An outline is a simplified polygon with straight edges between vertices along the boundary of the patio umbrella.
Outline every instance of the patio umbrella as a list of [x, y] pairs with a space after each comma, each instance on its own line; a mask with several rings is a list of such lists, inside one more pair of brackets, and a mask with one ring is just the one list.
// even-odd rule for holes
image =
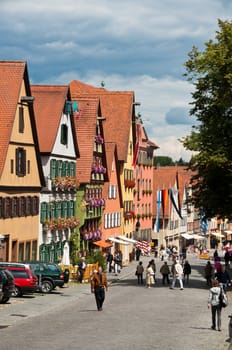
[[65, 242], [63, 249], [63, 254], [61, 264], [64, 265], [70, 265], [69, 249], [69, 245], [68, 242]]

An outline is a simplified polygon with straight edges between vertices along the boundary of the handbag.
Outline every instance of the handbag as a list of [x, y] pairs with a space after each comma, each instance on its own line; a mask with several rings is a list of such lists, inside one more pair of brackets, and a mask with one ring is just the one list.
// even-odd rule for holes
[[137, 269], [135, 272], [136, 277], [138, 274]]
[[222, 287], [220, 293], [219, 298], [220, 306], [224, 308], [227, 307], [228, 303], [228, 299], [226, 294], [223, 290]]

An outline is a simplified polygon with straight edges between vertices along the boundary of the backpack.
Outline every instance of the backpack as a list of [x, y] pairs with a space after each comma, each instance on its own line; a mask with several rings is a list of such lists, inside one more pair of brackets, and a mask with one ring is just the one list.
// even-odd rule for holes
[[221, 307], [225, 308], [228, 304], [228, 299], [226, 293], [224, 292], [222, 288], [221, 289], [219, 297], [219, 300]]

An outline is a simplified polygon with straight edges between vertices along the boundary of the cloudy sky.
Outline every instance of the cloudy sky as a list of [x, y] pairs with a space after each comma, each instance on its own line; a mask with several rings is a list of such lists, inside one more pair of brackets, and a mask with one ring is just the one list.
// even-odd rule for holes
[[0, 60], [26, 60], [28, 65], [30, 81], [35, 84], [66, 84], [75, 79], [99, 87], [103, 80], [107, 90], [134, 90], [136, 100], [142, 104], [135, 110], [141, 114], [149, 138], [159, 146], [158, 155], [165, 155], [177, 160], [181, 157], [185, 160], [189, 160], [191, 154], [185, 150], [178, 139], [189, 134], [195, 121], [188, 113], [192, 88], [183, 76], [184, 70], [184, 63], [188, 58], [188, 54], [194, 45], [203, 51], [205, 42], [214, 37], [218, 27], [218, 19], [229, 20], [232, 12], [232, 0], [226, 0], [114, 0], [42, 0], [38, 1], [24, 0], [0, 0]]

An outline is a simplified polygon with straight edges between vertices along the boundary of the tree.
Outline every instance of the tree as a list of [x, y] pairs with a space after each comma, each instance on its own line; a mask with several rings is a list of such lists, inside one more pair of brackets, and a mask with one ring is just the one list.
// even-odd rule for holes
[[232, 22], [218, 20], [219, 29], [216, 33], [215, 40], [210, 40], [205, 43], [205, 49], [202, 53], [194, 46], [189, 54], [189, 58], [185, 63], [186, 71], [185, 75], [190, 82], [194, 85], [195, 89], [192, 95], [193, 99], [190, 114], [195, 116], [198, 122], [196, 126], [193, 126], [191, 134], [182, 139], [183, 144], [186, 149], [197, 152], [192, 158], [189, 165], [190, 169], [194, 171], [194, 176], [192, 177], [193, 189], [193, 200], [195, 207], [203, 210], [206, 218], [216, 217], [232, 219]]
[[175, 164], [172, 159], [173, 158], [171, 158], [167, 156], [155, 156], [154, 159], [154, 165], [157, 166], [170, 166], [175, 165]]

